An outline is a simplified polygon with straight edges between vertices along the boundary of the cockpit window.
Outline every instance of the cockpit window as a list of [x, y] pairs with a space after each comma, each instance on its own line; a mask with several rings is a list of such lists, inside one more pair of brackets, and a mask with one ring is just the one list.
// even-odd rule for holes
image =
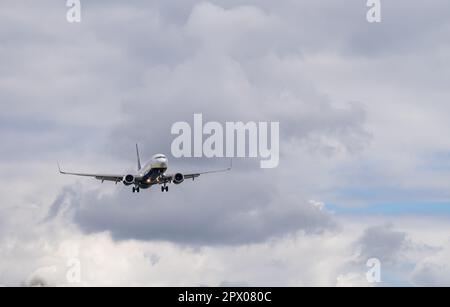
[[158, 155], [160, 156], [155, 156], [154, 159], [166, 158], [162, 155]]

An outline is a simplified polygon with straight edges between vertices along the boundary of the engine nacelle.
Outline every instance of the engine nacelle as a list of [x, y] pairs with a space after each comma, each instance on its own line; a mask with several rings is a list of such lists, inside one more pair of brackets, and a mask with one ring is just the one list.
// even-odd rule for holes
[[129, 174], [129, 175], [124, 176], [123, 181], [123, 183], [127, 186], [131, 185], [135, 183], [135, 177], [133, 175]]
[[184, 175], [180, 173], [176, 173], [173, 178], [173, 183], [176, 184], [181, 184], [184, 180]]

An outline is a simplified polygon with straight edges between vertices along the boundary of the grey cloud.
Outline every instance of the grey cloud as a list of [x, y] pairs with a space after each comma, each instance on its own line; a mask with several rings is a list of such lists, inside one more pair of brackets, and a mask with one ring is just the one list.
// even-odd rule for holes
[[48, 213], [46, 217], [43, 221], [44, 223], [49, 221], [57, 217], [58, 214], [63, 213], [66, 211], [71, 204], [67, 204], [66, 201], [69, 199], [74, 199], [76, 200], [78, 195], [77, 194], [73, 187], [65, 187], [50, 206]]
[[[259, 9], [250, 7], [225, 9], [209, 4], [203, 4], [194, 7], [186, 25], [180, 27], [179, 32], [201, 37], [205, 44], [196, 44], [195, 40], [186, 42], [194, 49], [193, 54], [182, 62], [169, 65], [162, 63], [155, 67], [150, 64], [140, 70], [141, 76], [140, 83], [126, 98], [122, 106], [127, 120], [113, 132], [115, 143], [129, 144], [138, 139], [152, 145], [154, 150], [167, 152], [170, 145], [168, 141], [173, 138], [170, 134], [170, 126], [177, 121], [191, 121], [194, 113], [203, 113], [206, 120], [229, 121], [268, 120], [281, 122], [283, 139], [304, 139], [312, 135], [328, 136], [352, 150], [363, 148], [367, 142], [369, 134], [364, 130], [365, 110], [361, 105], [351, 104], [343, 108], [333, 106], [334, 102], [316, 88], [313, 81], [302, 72], [302, 57], [286, 57], [278, 55], [271, 45], [258, 45], [258, 41], [271, 41], [266, 37], [262, 38], [248, 33], [247, 31], [267, 34], [265, 27], [278, 22]], [[258, 26], [249, 30], [241, 29], [240, 25], [245, 26], [247, 15], [251, 20], [256, 19]], [[247, 47], [252, 57], [236, 55], [233, 49]], [[214, 41], [222, 38], [221, 31], [234, 39], [220, 41], [222, 45], [216, 46]], [[244, 37], [240, 41], [232, 35], [237, 31]], [[221, 25], [217, 26], [214, 16], [218, 16]], [[171, 110], [162, 116], [161, 109]]]
[[378, 226], [373, 226], [366, 229], [363, 234], [358, 243], [360, 250], [360, 259], [364, 262], [371, 258], [378, 258], [383, 263], [392, 263], [401, 260], [401, 253], [413, 246], [405, 232], [395, 230], [392, 224], [385, 224]]
[[[284, 36], [290, 26], [282, 17], [287, 11], [278, 11], [270, 2], [248, 3], [238, 1], [227, 4], [187, 1], [182, 4], [170, 2], [136, 2], [127, 3], [113, 2], [109, 5], [87, 3], [83, 8], [84, 18], [80, 25], [69, 25], [51, 2], [36, 4], [28, 3], [29, 11], [24, 11], [24, 4], [13, 2], [3, 14], [4, 29], [25, 13], [32, 21], [33, 26], [13, 27], [18, 33], [12, 37], [5, 35], [5, 41], [20, 47], [17, 51], [9, 47], [3, 51], [10, 64], [3, 67], [16, 67], [6, 74], [8, 82], [1, 89], [8, 93], [3, 97], [11, 103], [8, 112], [14, 121], [22, 121], [26, 133], [7, 135], [10, 145], [13, 138], [23, 139], [32, 134], [33, 145], [43, 156], [52, 143], [41, 146], [46, 139], [67, 148], [65, 139], [72, 139], [71, 146], [86, 147], [86, 141], [96, 142], [110, 130], [115, 144], [106, 144], [106, 150], [124, 158], [126, 148], [137, 140], [152, 144], [152, 150], [168, 152], [169, 127], [174, 121], [191, 119], [193, 113], [201, 111], [212, 120], [246, 120], [269, 119], [282, 121], [287, 136], [301, 137], [309, 132], [327, 134], [349, 144], [365, 142], [364, 132], [360, 122], [364, 120], [364, 113], [354, 107], [338, 110], [323, 100], [308, 78], [296, 72], [300, 69], [295, 60], [283, 59], [283, 49], [291, 50], [291, 46], [280, 46], [281, 42], [290, 41]], [[288, 90], [292, 101], [288, 104], [280, 98]], [[285, 105], [281, 113], [265, 105]], [[9, 155], [18, 148], [11, 146], [5, 154]], [[172, 114], [161, 115], [161, 109], [170, 110]], [[303, 37], [292, 37], [292, 41], [299, 42]], [[113, 125], [120, 118], [124, 125]], [[211, 49], [218, 42], [225, 44]], [[48, 116], [47, 109], [52, 109], [52, 115]], [[357, 136], [351, 140], [345, 140], [352, 135]], [[67, 8], [58, 6], [64, 13]], [[296, 111], [288, 110], [293, 105]]]
[[29, 280], [22, 283], [22, 286], [27, 287], [48, 287], [50, 286], [46, 279], [39, 276], [35, 276]]
[[109, 231], [115, 239], [122, 240], [130, 239], [177, 242], [182, 244], [207, 245], [245, 244], [264, 241], [274, 237], [280, 237], [300, 231], [308, 233], [319, 233], [337, 228], [329, 213], [297, 198], [290, 199], [272, 191], [270, 181], [262, 180], [259, 174], [248, 176], [241, 174], [223, 175], [219, 178], [203, 177], [195, 184], [187, 182], [179, 186], [172, 186], [169, 194], [152, 189], [133, 197], [126, 188], [110, 195], [99, 196], [98, 191], [84, 192], [79, 195], [72, 192], [61, 194], [49, 214], [53, 216], [62, 199], [71, 204], [73, 219], [83, 231], [90, 233]]
[[148, 259], [152, 266], [155, 266], [160, 262], [161, 258], [159, 255], [155, 254], [147, 255], [146, 253], [144, 256]]

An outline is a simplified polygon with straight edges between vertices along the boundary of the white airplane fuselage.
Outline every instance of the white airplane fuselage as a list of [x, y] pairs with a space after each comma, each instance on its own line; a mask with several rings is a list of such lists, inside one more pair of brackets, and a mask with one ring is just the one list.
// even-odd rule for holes
[[[143, 189], [149, 189], [152, 185], [161, 183], [161, 177], [163, 177], [168, 167], [168, 160], [166, 156], [162, 154], [155, 154], [151, 159], [151, 160], [144, 164], [138, 171], [136, 175], [129, 175], [125, 176], [125, 182], [129, 182], [130, 183], [138, 179], [136, 186]], [[133, 180], [131, 180], [131, 177], [127, 178], [129, 176], [134, 176]]]

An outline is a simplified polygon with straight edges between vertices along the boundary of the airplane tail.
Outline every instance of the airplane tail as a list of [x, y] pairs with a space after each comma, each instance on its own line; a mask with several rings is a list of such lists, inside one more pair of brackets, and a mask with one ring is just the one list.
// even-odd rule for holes
[[142, 166], [141, 167], [141, 162], [140, 157], [138, 144], [136, 144], [136, 148], [137, 160], [138, 171], [141, 170]]

